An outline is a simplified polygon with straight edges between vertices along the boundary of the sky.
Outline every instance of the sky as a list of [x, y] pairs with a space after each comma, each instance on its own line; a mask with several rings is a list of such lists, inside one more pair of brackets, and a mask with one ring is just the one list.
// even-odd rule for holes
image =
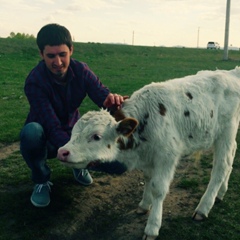
[[[208, 41], [214, 41], [219, 42], [220, 46], [224, 46], [226, 7], [227, 0], [123, 0], [17, 0], [0, 0], [0, 37], [4, 38], [9, 36], [11, 32], [18, 33], [32, 34], [36, 37], [41, 27], [49, 23], [57, 23], [63, 25], [69, 29], [75, 42], [87, 42], [110, 43], [150, 46], [160, 46], [173, 47], [177, 46], [205, 48]], [[240, 47], [240, 7], [239, 0], [231, 0], [231, 6], [229, 36], [229, 46]]]

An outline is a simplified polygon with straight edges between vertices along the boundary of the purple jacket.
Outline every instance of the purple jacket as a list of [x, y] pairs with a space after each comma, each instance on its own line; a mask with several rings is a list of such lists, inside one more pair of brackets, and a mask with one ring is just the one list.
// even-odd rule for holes
[[43, 126], [47, 138], [54, 146], [59, 147], [64, 145], [69, 141], [72, 128], [76, 122], [80, 117], [79, 108], [84, 98], [88, 95], [92, 101], [100, 107], [103, 107], [103, 103], [109, 93], [109, 89], [102, 84], [99, 79], [89, 68], [86, 64], [75, 60], [71, 58], [67, 76], [68, 80], [68, 84], [64, 86], [57, 83], [52, 76], [51, 72], [47, 68], [43, 60], [31, 71], [26, 80], [24, 89], [30, 105], [30, 110], [25, 123], [33, 122], [37, 122]]

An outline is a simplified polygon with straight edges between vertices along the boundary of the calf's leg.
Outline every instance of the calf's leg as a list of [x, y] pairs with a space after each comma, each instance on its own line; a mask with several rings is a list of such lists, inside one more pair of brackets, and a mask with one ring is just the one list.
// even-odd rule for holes
[[[228, 183], [232, 170], [232, 169], [231, 167], [224, 181], [219, 190], [217, 197], [217, 199], [221, 201], [221, 199], [222, 201], [225, 194], [227, 191], [228, 187]], [[237, 147], [237, 144], [235, 140], [233, 149], [232, 154], [233, 159], [234, 159]]]
[[[158, 158], [154, 163], [155, 163], [154, 169], [152, 173], [152, 177], [148, 184], [148, 189], [149, 187], [151, 191], [152, 199], [152, 207], [148, 219], [146, 227], [145, 227], [143, 239], [146, 240], [150, 240], [154, 239], [158, 236], [159, 230], [161, 226], [162, 220], [162, 216], [163, 202], [165, 198], [167, 193], [168, 193], [170, 184], [173, 178], [174, 173], [177, 160], [176, 156], [172, 157], [168, 152], [167, 156], [161, 156], [161, 162]], [[148, 192], [144, 192], [150, 194], [149, 189]], [[145, 195], [145, 200], [148, 199]]]
[[138, 214], [145, 214], [149, 211], [152, 204], [152, 197], [150, 177], [145, 173], [144, 174], [144, 178], [145, 182], [143, 196], [141, 202], [139, 204], [137, 211]]
[[193, 220], [201, 220], [205, 217], [207, 217], [210, 211], [214, 204], [216, 198], [222, 199], [227, 190], [228, 181], [231, 171], [236, 149], [236, 144], [235, 140], [237, 129], [232, 125], [225, 129], [224, 133], [222, 135], [216, 142], [214, 148], [214, 156], [213, 167], [210, 181], [208, 185], [207, 189], [202, 197], [198, 206], [197, 207], [193, 216]]

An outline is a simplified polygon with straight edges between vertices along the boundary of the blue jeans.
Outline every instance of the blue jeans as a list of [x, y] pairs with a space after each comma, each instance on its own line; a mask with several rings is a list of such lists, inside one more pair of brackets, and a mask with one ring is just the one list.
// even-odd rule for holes
[[35, 122], [32, 122], [25, 125], [21, 131], [20, 136], [20, 150], [22, 155], [28, 166], [32, 172], [32, 178], [33, 182], [37, 184], [41, 184], [46, 182], [50, 180], [50, 176], [51, 172], [49, 168], [46, 163], [47, 159], [55, 158], [57, 156], [57, 152], [58, 148], [52, 145], [48, 140], [45, 135], [43, 127], [39, 124]]

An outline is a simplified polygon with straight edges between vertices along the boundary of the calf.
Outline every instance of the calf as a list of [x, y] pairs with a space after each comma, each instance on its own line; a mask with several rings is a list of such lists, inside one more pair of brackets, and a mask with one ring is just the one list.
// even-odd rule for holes
[[175, 169], [179, 159], [198, 151], [212, 148], [214, 154], [211, 178], [206, 190], [193, 214], [193, 220], [200, 220], [207, 217], [216, 199], [222, 200], [228, 188], [228, 182], [231, 171], [237, 145], [235, 140], [238, 128], [240, 113], [240, 66], [232, 70], [201, 71], [194, 75], [159, 83], [152, 83], [133, 93], [129, 100], [125, 101], [121, 110], [114, 118], [105, 110], [87, 112], [74, 126], [71, 139], [67, 144], [58, 150], [58, 158], [67, 166], [78, 168], [85, 168], [95, 160], [106, 162], [115, 159], [125, 164], [129, 170], [137, 168], [143, 171], [145, 179], [145, 187], [142, 200], [139, 204], [138, 213], [145, 213], [151, 209], [145, 229], [143, 239], [155, 239], [158, 235], [162, 220], [162, 212], [163, 202], [169, 190], [169, 186], [173, 178]]

